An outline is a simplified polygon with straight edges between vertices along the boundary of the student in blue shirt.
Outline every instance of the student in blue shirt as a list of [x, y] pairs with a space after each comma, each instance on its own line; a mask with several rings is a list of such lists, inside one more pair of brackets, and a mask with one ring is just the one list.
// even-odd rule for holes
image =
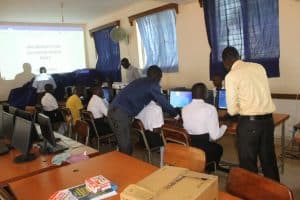
[[132, 119], [144, 108], [144, 106], [149, 104], [151, 100], [155, 101], [161, 106], [164, 111], [169, 113], [170, 115], [174, 117], [178, 115], [176, 109], [171, 106], [168, 102], [164, 95], [161, 93], [161, 89], [159, 83], [162, 77], [162, 71], [158, 66], [154, 65], [149, 67], [146, 78], [141, 78], [133, 81], [118, 94], [115, 98], [110, 105], [108, 113], [108, 117], [111, 127], [117, 138], [119, 148], [120, 152], [122, 152], [131, 155], [133, 150], [131, 142], [130, 132]]

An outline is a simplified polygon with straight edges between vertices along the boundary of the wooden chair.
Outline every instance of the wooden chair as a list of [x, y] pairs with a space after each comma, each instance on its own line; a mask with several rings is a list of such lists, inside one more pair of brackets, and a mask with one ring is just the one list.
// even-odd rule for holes
[[164, 163], [168, 165], [187, 168], [193, 171], [200, 172], [204, 172], [206, 163], [205, 154], [203, 150], [196, 148], [174, 143], [167, 143], [165, 147], [164, 156]]
[[[143, 123], [139, 119], [135, 119], [132, 124], [132, 126], [133, 130], [134, 130], [140, 134], [141, 134], [142, 137], [145, 145], [145, 149], [147, 150], [148, 156], [148, 162], [151, 163], [151, 153], [155, 151], [159, 151], [160, 150], [160, 146], [154, 147], [151, 148], [148, 142], [147, 138], [145, 134], [145, 129]], [[163, 142], [165, 146], [166, 142], [164, 138], [163, 134], [161, 134], [163, 141]]]
[[73, 121], [73, 119], [70, 109], [66, 107], [60, 107], [59, 110], [60, 110], [67, 128], [65, 131], [64, 135], [69, 136], [67, 137], [72, 137], [72, 131], [74, 126]]
[[88, 123], [90, 127], [90, 131], [92, 131], [94, 132], [97, 139], [97, 147], [100, 152], [100, 143], [103, 141], [107, 140], [109, 145], [110, 145], [111, 147], [112, 143], [111, 139], [115, 137], [115, 134], [111, 132], [112, 133], [105, 133], [103, 132], [99, 133], [96, 127], [94, 120], [93, 114], [89, 111], [83, 109], [81, 110], [80, 111], [80, 115], [82, 119]]
[[162, 128], [163, 134], [166, 141], [167, 142], [169, 141], [185, 145], [185, 146], [189, 146], [191, 140], [189, 135], [184, 128], [169, 124], [164, 124]]
[[228, 177], [227, 184], [227, 190], [229, 193], [246, 200], [270, 200], [274, 199], [279, 200], [294, 200], [293, 195], [290, 189], [284, 185], [262, 176], [252, 172], [246, 170], [241, 168], [236, 167], [231, 169]]
[[85, 121], [81, 120], [77, 120], [75, 123], [74, 130], [74, 132], [76, 136], [76, 140], [86, 145], [86, 147], [89, 143], [89, 124]]

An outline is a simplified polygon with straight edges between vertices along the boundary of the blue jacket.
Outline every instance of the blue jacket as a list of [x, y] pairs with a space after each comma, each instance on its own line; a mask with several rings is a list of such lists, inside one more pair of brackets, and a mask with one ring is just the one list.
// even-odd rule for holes
[[147, 105], [149, 104], [151, 100], [155, 101], [162, 107], [163, 111], [168, 112], [170, 115], [175, 117], [179, 113], [177, 113], [176, 109], [171, 106], [165, 96], [161, 93], [161, 89], [159, 83], [154, 81], [149, 78], [140, 78], [132, 82], [119, 93], [114, 99], [111, 104], [111, 108], [118, 108], [127, 113], [129, 116], [134, 117]]

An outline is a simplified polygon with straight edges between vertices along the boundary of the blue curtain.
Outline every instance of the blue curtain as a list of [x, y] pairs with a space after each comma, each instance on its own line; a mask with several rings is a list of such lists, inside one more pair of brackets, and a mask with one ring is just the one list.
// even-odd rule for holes
[[278, 0], [203, 0], [206, 27], [209, 44], [211, 48], [210, 61], [210, 78], [215, 74], [221, 74], [225, 75], [225, 70], [222, 63], [222, 57], [221, 57], [223, 49], [228, 46], [233, 46], [238, 49], [243, 60], [260, 63], [264, 66], [269, 77], [279, 77], [279, 57], [280, 53], [279, 40], [279, 19]]
[[178, 72], [178, 57], [177, 50], [176, 27], [176, 15], [175, 10], [172, 9], [153, 14], [137, 19], [137, 22], [142, 42], [143, 49], [143, 53], [144, 69], [152, 65], [157, 65], [165, 72]]
[[97, 61], [96, 68], [100, 73], [102, 80], [106, 80], [108, 79], [114, 81], [121, 81], [120, 57], [119, 43], [115, 43], [115, 42], [111, 40], [110, 35], [111, 30], [115, 27], [113, 26], [94, 32], [93, 35], [96, 49], [98, 57]]

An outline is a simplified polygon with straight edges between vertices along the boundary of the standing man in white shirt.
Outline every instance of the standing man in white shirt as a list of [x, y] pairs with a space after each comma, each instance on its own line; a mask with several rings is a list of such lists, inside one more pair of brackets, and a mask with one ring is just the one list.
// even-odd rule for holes
[[96, 86], [92, 88], [92, 92], [93, 94], [88, 104], [87, 109], [88, 111], [92, 112], [94, 119], [94, 120], [98, 133], [111, 133], [112, 131], [108, 123], [106, 122], [105, 117], [107, 116], [108, 108], [108, 102], [104, 99], [102, 87], [100, 86]]
[[141, 78], [141, 75], [138, 68], [137, 68], [132, 65], [131, 64], [127, 58], [123, 58], [121, 61], [121, 64], [126, 71], [126, 79], [127, 83], [129, 83], [139, 78]]
[[45, 93], [41, 100], [42, 110], [43, 108], [43, 113], [49, 117], [52, 123], [53, 122], [58, 122], [63, 120], [60, 112], [58, 109], [59, 107], [56, 99], [53, 95], [54, 91], [53, 85], [51, 84], [46, 84], [45, 87]]
[[240, 118], [238, 123], [237, 132], [238, 156], [239, 154], [240, 167], [256, 173], [258, 172], [257, 159], [259, 156], [263, 174], [267, 177], [277, 181], [280, 181], [274, 146], [274, 124], [272, 114], [275, 110], [275, 106], [272, 100], [267, 76], [264, 67], [260, 64], [241, 61], [238, 51], [233, 47], [226, 47], [222, 53], [222, 57], [225, 68], [229, 71], [225, 78], [227, 110], [230, 115], [240, 114]]
[[37, 103], [39, 104], [42, 97], [45, 91], [45, 85], [48, 84], [52, 84], [54, 90], [55, 88], [56, 90], [56, 84], [54, 80], [51, 75], [47, 74], [47, 71], [45, 67], [40, 67], [40, 74], [36, 76], [32, 84], [32, 87], [36, 88], [38, 96]]
[[[213, 161], [218, 165], [219, 162], [223, 153], [223, 149], [221, 145], [212, 141], [214, 141], [222, 137], [227, 127], [225, 125], [219, 126], [218, 116], [216, 108], [214, 106], [204, 102], [207, 94], [207, 88], [205, 84], [201, 83], [195, 83], [192, 88], [192, 102], [186, 106], [182, 110], [182, 114], [183, 126], [187, 131], [191, 138], [191, 146], [193, 146], [204, 150], [206, 157], [206, 163], [209, 163]], [[206, 169], [208, 171], [213, 171], [213, 166], [209, 165]]]
[[[145, 134], [150, 147], [151, 148], [160, 146], [160, 166], [163, 166], [163, 157], [164, 145], [163, 140], [161, 136], [161, 128], [164, 124], [163, 112], [161, 107], [152, 100], [149, 104], [144, 107], [143, 110], [134, 118], [141, 120], [144, 126], [145, 130]], [[139, 139], [143, 141], [141, 137]]]

